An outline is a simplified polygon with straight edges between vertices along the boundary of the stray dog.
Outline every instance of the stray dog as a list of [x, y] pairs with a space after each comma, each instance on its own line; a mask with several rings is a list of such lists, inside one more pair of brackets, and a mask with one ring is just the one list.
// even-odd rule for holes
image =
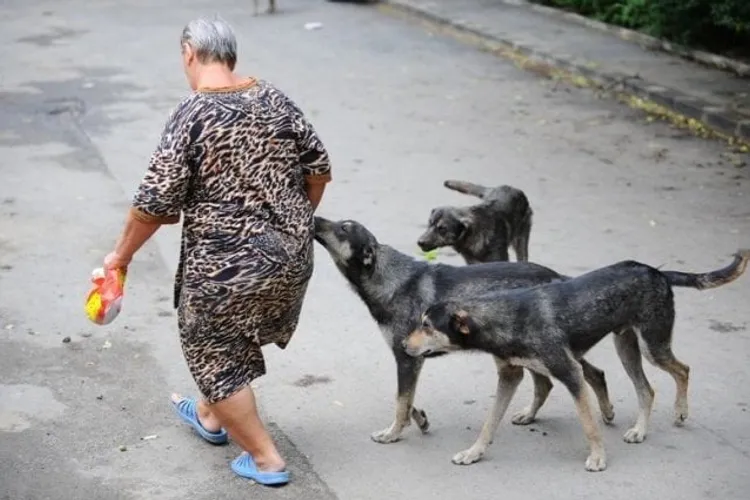
[[474, 297], [463, 296], [436, 303], [425, 310], [420, 325], [403, 342], [407, 354], [424, 358], [463, 349], [493, 353], [498, 369], [498, 383], [495, 401], [476, 442], [469, 448], [454, 457], [454, 463], [468, 464], [481, 460], [523, 376], [523, 367], [555, 378], [563, 383], [571, 394], [591, 450], [584, 467], [591, 472], [606, 469], [606, 455], [599, 429], [593, 417], [584, 381], [584, 371], [577, 360], [609, 333], [613, 331], [618, 355], [636, 390], [640, 411], [634, 426], [625, 433], [624, 441], [637, 444], [645, 439], [655, 394], [643, 371], [641, 353], [653, 364], [669, 373], [676, 382], [674, 425], [682, 425], [688, 416], [687, 396], [689, 368], [674, 356], [671, 346], [675, 309], [672, 287], [689, 287], [701, 290], [722, 286], [735, 280], [744, 272], [750, 258], [750, 250], [741, 250], [735, 256], [733, 263], [719, 270], [701, 274], [659, 270], [639, 262], [625, 261], [601, 268], [572, 279], [521, 289], [498, 291]]
[[[380, 329], [395, 358], [397, 369], [397, 399], [395, 419], [388, 428], [371, 434], [371, 438], [377, 443], [391, 443], [399, 440], [404, 429], [413, 419], [423, 433], [428, 431], [429, 423], [425, 412], [413, 406], [417, 382], [424, 360], [407, 355], [402, 342], [420, 323], [420, 318], [424, 310], [435, 301], [471, 297], [478, 294], [559, 281], [567, 278], [543, 266], [531, 263], [494, 262], [469, 266], [451, 266], [443, 264], [428, 264], [378, 242], [374, 235], [361, 224], [352, 220], [332, 221], [315, 216], [315, 238], [328, 252], [339, 270], [367, 307]], [[580, 358], [586, 379], [594, 388], [604, 420], [611, 421], [614, 417], [603, 371]], [[534, 398], [530, 405], [514, 417], [514, 423], [525, 424], [532, 422], [551, 390], [552, 384], [548, 376], [532, 372], [534, 384]]]
[[505, 185], [494, 188], [490, 188], [471, 183], [447, 179], [443, 185], [447, 188], [482, 199], [481, 203], [467, 207], [457, 207], [445, 206], [432, 209], [428, 222], [428, 228], [419, 238], [417, 243], [423, 251], [430, 251], [442, 247], [450, 246], [463, 257], [467, 264], [495, 261], [509, 261], [508, 247], [513, 246], [517, 261], [528, 261], [528, 250], [533, 212], [526, 196], [521, 190]]
[[[272, 14], [276, 12], [276, 0], [268, 0], [268, 8], [266, 12], [269, 14]], [[257, 16], [259, 12], [259, 1], [261, 0], [253, 0], [254, 6], [254, 11], [253, 16]]]

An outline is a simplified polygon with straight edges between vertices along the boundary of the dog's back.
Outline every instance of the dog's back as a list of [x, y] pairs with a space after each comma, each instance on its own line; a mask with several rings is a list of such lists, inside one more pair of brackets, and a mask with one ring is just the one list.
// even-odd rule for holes
[[492, 262], [476, 264], [469, 266], [455, 266], [444, 264], [425, 265], [421, 262], [414, 260], [413, 274], [402, 276], [402, 284], [392, 297], [392, 311], [400, 310], [399, 318], [393, 317], [393, 321], [410, 323], [407, 329], [402, 323], [397, 329], [406, 332], [418, 320], [425, 308], [436, 301], [451, 300], [514, 289], [529, 287], [566, 280], [567, 278], [548, 268], [538, 264], [527, 262]]
[[425, 251], [443, 246], [452, 246], [464, 259], [469, 264], [509, 260], [508, 248], [513, 247], [518, 261], [528, 261], [528, 247], [532, 223], [533, 212], [528, 199], [522, 190], [506, 185], [497, 186], [492, 188], [468, 182], [455, 180], [446, 180], [443, 185], [449, 189], [480, 198], [481, 202], [466, 208], [444, 207], [432, 211], [427, 229], [418, 240], [418, 245]]

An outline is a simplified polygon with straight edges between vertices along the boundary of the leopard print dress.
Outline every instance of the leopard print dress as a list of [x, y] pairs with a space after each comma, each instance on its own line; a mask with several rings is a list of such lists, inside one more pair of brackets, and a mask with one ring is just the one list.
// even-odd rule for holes
[[329, 156], [311, 124], [292, 100], [267, 81], [252, 79], [234, 88], [200, 89], [180, 102], [169, 118], [146, 173], [133, 199], [132, 214], [143, 221], [170, 225], [183, 219], [180, 259], [175, 279], [174, 299], [183, 354], [199, 390], [210, 404], [227, 398], [266, 372], [261, 346], [273, 343], [284, 349], [296, 329], [307, 286], [313, 271], [313, 208], [305, 192], [305, 184], [331, 181]]

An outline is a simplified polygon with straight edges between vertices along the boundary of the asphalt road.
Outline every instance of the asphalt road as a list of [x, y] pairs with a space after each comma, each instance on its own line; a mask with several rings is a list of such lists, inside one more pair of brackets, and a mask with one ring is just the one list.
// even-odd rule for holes
[[[735, 248], [750, 245], [749, 173], [727, 161], [721, 144], [694, 139], [585, 91], [556, 87], [491, 56], [370, 8], [317, 1], [282, 0], [278, 15], [251, 17], [252, 3], [244, 1], [6, 0], [0, 13], [0, 496], [7, 500], [285, 498], [365, 500], [391, 498], [577, 498], [746, 499], [750, 480], [749, 276], [722, 289], [703, 292], [677, 290], [676, 355], [691, 366], [691, 415], [684, 429], [672, 427], [673, 381], [649, 365], [645, 368], [658, 393], [649, 436], [642, 445], [627, 445], [620, 438], [636, 416], [636, 396], [607, 340], [590, 353], [590, 360], [605, 368], [616, 411], [615, 425], [604, 429], [610, 468], [599, 475], [584, 472], [585, 442], [569, 396], [558, 387], [531, 428], [502, 424], [485, 460], [468, 468], [452, 465], [450, 457], [473, 442], [494, 394], [494, 365], [487, 356], [456, 356], [428, 362], [416, 398], [430, 416], [432, 432], [423, 437], [412, 426], [398, 444], [378, 445], [368, 435], [391, 422], [395, 391], [395, 365], [376, 327], [321, 248], [297, 336], [286, 351], [267, 349], [269, 374], [257, 382], [263, 410], [291, 464], [295, 482], [275, 491], [235, 478], [227, 466], [237, 447], [209, 448], [175, 420], [167, 400], [170, 391], [195, 392], [181, 357], [169, 299], [179, 236], [176, 228], [165, 229], [138, 255], [132, 267], [124, 312], [111, 327], [93, 327], [81, 313], [88, 275], [113, 244], [133, 192], [168, 113], [187, 91], [180, 68], [178, 38], [182, 25], [192, 17], [219, 12], [234, 24], [240, 39], [239, 71], [275, 81], [307, 111], [331, 151], [335, 175], [319, 213], [332, 218], [356, 218], [370, 227], [381, 240], [411, 254], [431, 207], [471, 201], [440, 186], [449, 176], [489, 184], [510, 183], [525, 190], [537, 214], [530, 248], [531, 259], [572, 275], [626, 258], [671, 268], [704, 271], [726, 264]], [[509, 411], [522, 407], [532, 395], [526, 379]], [[305, 30], [306, 22], [321, 22], [321, 30]], [[443, 252], [441, 261], [459, 263], [455, 256]]]

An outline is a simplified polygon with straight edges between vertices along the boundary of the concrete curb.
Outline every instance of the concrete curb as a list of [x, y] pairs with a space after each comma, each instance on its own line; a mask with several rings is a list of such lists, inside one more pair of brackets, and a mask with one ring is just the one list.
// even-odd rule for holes
[[643, 33], [618, 26], [609, 24], [574, 13], [551, 7], [537, 4], [524, 0], [499, 0], [505, 4], [529, 9], [551, 17], [568, 20], [615, 36], [625, 41], [635, 43], [647, 49], [657, 50], [724, 71], [731, 72], [742, 78], [750, 78], [750, 65], [730, 58], [709, 52], [691, 49], [687, 47], [650, 36]]
[[[426, 5], [417, 5], [407, 0], [382, 0], [381, 5], [439, 26], [445, 27], [476, 38], [490, 44], [510, 50], [526, 58], [537, 61], [546, 67], [587, 79], [603, 89], [619, 91], [651, 102], [690, 120], [696, 120], [715, 133], [728, 139], [737, 139], [750, 144], [750, 119], [731, 110], [719, 108], [699, 98], [624, 73], [607, 71], [588, 61], [584, 61], [567, 54], [555, 54], [537, 49], [506, 37], [500, 37], [485, 32], [479, 27], [465, 21], [451, 19]], [[532, 70], [539, 69], [536, 65]]]

